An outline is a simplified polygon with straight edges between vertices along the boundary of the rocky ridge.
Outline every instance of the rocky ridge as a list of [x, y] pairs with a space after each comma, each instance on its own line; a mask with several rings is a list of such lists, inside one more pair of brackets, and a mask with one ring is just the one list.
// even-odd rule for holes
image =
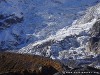
[[[4, 53], [0, 52], [0, 75], [71, 75], [69, 74], [74, 75], [81, 75], [79, 74], [83, 75], [88, 74], [86, 75], [91, 75], [93, 74], [98, 75], [100, 74], [100, 70], [87, 65], [88, 66], [83, 67], [71, 68], [67, 66], [69, 65], [64, 65], [58, 61], [54, 60], [44, 57], [34, 55], [20, 54], [13, 53], [3, 52]], [[70, 63], [70, 65], [73, 64], [75, 63]]]

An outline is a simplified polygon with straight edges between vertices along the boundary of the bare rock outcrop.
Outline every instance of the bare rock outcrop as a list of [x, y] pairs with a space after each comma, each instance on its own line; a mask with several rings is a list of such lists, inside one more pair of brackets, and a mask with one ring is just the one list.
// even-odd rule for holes
[[91, 37], [89, 43], [89, 47], [90, 51], [91, 51], [97, 54], [100, 54], [100, 20], [96, 22], [91, 30]]
[[63, 69], [61, 63], [57, 61], [55, 61], [51, 59], [43, 57], [30, 55], [24, 54], [9, 53], [7, 52], [1, 52], [0, 55], [0, 75], [32, 75], [30, 74], [35, 75], [52, 75], [57, 72], [61, 72]]

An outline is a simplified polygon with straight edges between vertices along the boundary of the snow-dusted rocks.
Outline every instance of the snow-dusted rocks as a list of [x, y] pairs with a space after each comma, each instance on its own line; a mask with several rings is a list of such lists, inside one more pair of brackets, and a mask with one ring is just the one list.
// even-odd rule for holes
[[95, 53], [96, 54], [100, 54], [100, 20], [98, 20], [93, 26], [91, 30], [91, 37], [89, 41], [89, 49], [90, 51]]
[[[53, 59], [65, 60], [70, 59], [77, 59], [77, 60], [86, 58], [88, 56], [95, 55], [92, 53], [88, 53], [87, 50], [88, 42], [91, 36], [89, 35], [91, 34], [90, 31], [92, 27], [97, 21], [100, 17], [100, 4], [100, 0], [56, 0], [13, 0], [6, 0], [0, 2], [0, 27], [3, 27], [0, 31], [0, 49], [3, 50], [7, 49], [5, 50], [21, 53], [27, 53], [37, 55], [39, 55], [52, 58]], [[1, 23], [7, 24], [8, 26], [9, 27], [5, 27], [6, 26]], [[7, 21], [4, 20], [7, 19]]]
[[[46, 20], [48, 19], [49, 20], [50, 19], [50, 20], [53, 20], [53, 22], [52, 23], [49, 23], [49, 27], [50, 27], [50, 29], [48, 29], [48, 27], [46, 27], [46, 30], [44, 29], [42, 30], [42, 33], [39, 32], [37, 34], [34, 35], [38, 37], [41, 38], [41, 40], [35, 42], [35, 43], [32, 43], [27, 46], [26, 46], [22, 48], [18, 51], [18, 53], [30, 53], [30, 54], [37, 54], [37, 55], [47, 56], [54, 59], [60, 59], [60, 60], [64, 60], [64, 59], [83, 59], [90, 55], [91, 56], [91, 55], [94, 55], [94, 53], [89, 53], [87, 51], [88, 42], [90, 38], [90, 31], [92, 27], [98, 19], [99, 17], [98, 15], [99, 15], [99, 12], [98, 12], [99, 10], [98, 10], [100, 6], [100, 4], [98, 4], [96, 6], [93, 6], [87, 9], [87, 11], [84, 14], [83, 16], [80, 16], [80, 18], [79, 19], [73, 20], [72, 24], [70, 23], [70, 24], [68, 24], [66, 23], [66, 25], [65, 26], [63, 26], [63, 23], [61, 22], [60, 23], [59, 22], [53, 23], [54, 22], [58, 20], [56, 17], [55, 21], [53, 20], [53, 18], [55, 16], [57, 17], [57, 15], [54, 15], [54, 14], [50, 15], [49, 19], [47, 17], [46, 15], [42, 14], [42, 16], [44, 16]], [[53, 34], [47, 37], [47, 38], [46, 38], [47, 34], [50, 32], [50, 33], [53, 31], [51, 30], [53, 28], [55, 29], [56, 27], [59, 27], [59, 25], [62, 26], [63, 28], [60, 29], [58, 28], [57, 29], [59, 29], [59, 30], [57, 30], [55, 34]], [[76, 13], [79, 15], [80, 13], [82, 14], [83, 12]], [[44, 34], [46, 35], [45, 37], [46, 39], [43, 39], [44, 38]], [[58, 15], [59, 17], [62, 17], [62, 15]], [[62, 18], [62, 20], [64, 21], [64, 18]], [[59, 23], [59, 25], [58, 26], [56, 24]], [[75, 17], [75, 15], [71, 17]], [[48, 16], [49, 14], [46, 13]], [[66, 22], [68, 21], [69, 22], [69, 20], [67, 20]], [[66, 12], [66, 15], [68, 12]], [[62, 24], [62, 25], [60, 25], [60, 23]], [[47, 31], [50, 30], [49, 32]], [[70, 19], [70, 18], [67, 18]], [[39, 14], [41, 14], [39, 13]], [[57, 26], [55, 27], [55, 26]], [[70, 2], [70, 1], [69, 1]], [[77, 2], [76, 3], [77, 3]], [[98, 3], [98, 2], [97, 2]], [[62, 4], [63, 4], [63, 3]], [[78, 4], [77, 4], [78, 5]], [[71, 6], [70, 6], [71, 7]], [[83, 7], [84, 8], [84, 7]], [[65, 9], [64, 9], [65, 10]], [[64, 12], [65, 13], [65, 12]], [[74, 12], [75, 13], [75, 12]], [[50, 19], [51, 18], [51, 19]], [[60, 18], [61, 19], [61, 18]], [[71, 19], [72, 20], [72, 19]], [[54, 24], [54, 25], [53, 25]], [[55, 30], [54, 30], [55, 31]], [[44, 32], [45, 31], [45, 32]], [[42, 36], [42, 37], [41, 37]], [[43, 40], [42, 39], [43, 39]], [[48, 55], [49, 54], [49, 55]]]

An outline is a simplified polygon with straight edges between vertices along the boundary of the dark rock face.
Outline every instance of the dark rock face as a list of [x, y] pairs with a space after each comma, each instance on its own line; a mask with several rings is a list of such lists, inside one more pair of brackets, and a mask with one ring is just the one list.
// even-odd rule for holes
[[52, 75], [56, 73], [57, 72], [61, 72], [63, 69], [61, 63], [57, 61], [51, 60], [51, 59], [38, 56], [26, 55], [27, 54], [21, 55], [23, 54], [9, 53], [2, 53], [1, 51], [0, 56], [0, 75]]
[[[0, 21], [3, 20], [3, 22], [0, 22], [0, 30], [2, 30], [9, 27], [14, 24], [21, 23], [23, 21], [23, 17], [20, 17], [20, 18], [14, 15], [14, 14], [7, 16], [3, 15], [5, 14], [0, 14]], [[22, 14], [22, 13], [21, 12], [21, 14]]]
[[[17, 24], [20, 25], [24, 21], [23, 13], [22, 12], [20, 13], [21, 16], [20, 17], [14, 14], [0, 14], [0, 32], [4, 31], [4, 30], [7, 30], [7, 28], [9, 28], [15, 25], [17, 25]], [[15, 47], [20, 44], [21, 41], [21, 37], [19, 36], [14, 34], [14, 33], [11, 32], [11, 35], [10, 36], [12, 35], [17, 40], [16, 42], [9, 40], [8, 41], [4, 41], [4, 40], [0, 41], [0, 49], [1, 49], [0, 51], [4, 51], [5, 49], [8, 49], [8, 48], [10, 49], [13, 48], [14, 45]], [[7, 48], [4, 49], [3, 47], [6, 43], [9, 43]], [[17, 41], [19, 41], [17, 42]], [[19, 43], [18, 43], [19, 42]], [[12, 45], [11, 44], [12, 44]], [[10, 45], [11, 45], [11, 46]]]
[[100, 54], [100, 21], [97, 21], [94, 25], [92, 29], [91, 30], [91, 37], [89, 42], [89, 46], [91, 52], [92, 51], [98, 54]]

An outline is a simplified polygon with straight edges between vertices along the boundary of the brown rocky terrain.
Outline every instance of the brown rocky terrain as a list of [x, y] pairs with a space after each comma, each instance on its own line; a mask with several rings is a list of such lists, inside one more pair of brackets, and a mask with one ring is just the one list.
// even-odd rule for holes
[[57, 72], [61, 72], [63, 69], [61, 63], [48, 58], [40, 57], [41, 56], [37, 56], [33, 55], [35, 56], [24, 54], [25, 55], [21, 54], [11, 53], [5, 52], [1, 52], [0, 55], [0, 75], [32, 75], [30, 74], [35, 75], [52, 75]]
[[[96, 74], [94, 75], [99, 75], [100, 70], [89, 66], [74, 68], [73, 69], [68, 67], [68, 65], [66, 65], [66, 66], [59, 62], [60, 61], [53, 60], [49, 58], [38, 56], [34, 55], [22, 54], [13, 53], [5, 52], [0, 52], [0, 75], [92, 75]], [[68, 64], [70, 65], [73, 63]], [[84, 72], [86, 73], [83, 73]]]

